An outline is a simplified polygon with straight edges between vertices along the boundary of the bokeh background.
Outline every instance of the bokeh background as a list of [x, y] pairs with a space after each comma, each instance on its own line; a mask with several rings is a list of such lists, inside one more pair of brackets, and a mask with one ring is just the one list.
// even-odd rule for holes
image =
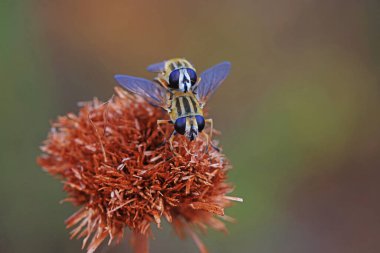
[[[224, 150], [235, 167], [229, 178], [236, 186], [235, 196], [244, 197], [244, 202], [227, 210], [228, 215], [236, 217], [239, 222], [229, 225], [230, 234], [224, 235], [210, 231], [204, 241], [212, 252], [308, 253], [321, 252], [370, 253], [380, 252], [380, 46], [380, 1], [322, 0], [191, 1], [96, 1], [1, 0], [0, 6], [0, 252], [81, 252], [79, 241], [71, 240], [63, 222], [75, 209], [69, 204], [58, 204], [65, 195], [60, 182], [50, 177], [36, 165], [35, 158], [40, 154], [39, 146], [49, 131], [49, 122], [59, 115], [78, 111], [77, 102], [98, 98], [105, 100], [112, 96], [114, 85], [113, 74], [122, 73], [152, 78], [144, 69], [149, 64], [173, 57], [186, 57], [201, 71], [223, 60], [233, 62], [232, 73], [211, 101], [209, 107], [216, 126], [223, 134], [219, 138]], [[197, 252], [192, 240], [182, 241], [176, 238], [169, 226], [165, 226], [152, 243], [151, 252]], [[120, 245], [100, 248], [97, 252], [131, 252], [126, 241]]]

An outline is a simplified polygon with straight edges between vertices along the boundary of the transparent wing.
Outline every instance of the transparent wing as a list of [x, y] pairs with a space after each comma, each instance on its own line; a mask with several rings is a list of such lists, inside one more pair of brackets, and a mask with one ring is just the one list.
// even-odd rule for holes
[[193, 88], [195, 88], [194, 92], [195, 92], [200, 103], [206, 103], [207, 101], [229, 74], [231, 68], [231, 64], [228, 62], [222, 62], [208, 69], [202, 73], [200, 77], [201, 77], [200, 83]]
[[164, 62], [161, 62], [149, 65], [147, 68], [147, 71], [156, 73], [161, 72], [163, 71], [165, 67], [165, 62], [167, 61], [162, 61]]
[[149, 80], [141, 78], [125, 75], [115, 75], [115, 78], [120, 85], [130, 92], [138, 95], [142, 97], [146, 100], [153, 105], [165, 108], [166, 103], [165, 102], [166, 94], [166, 90], [162, 87], [155, 83]]

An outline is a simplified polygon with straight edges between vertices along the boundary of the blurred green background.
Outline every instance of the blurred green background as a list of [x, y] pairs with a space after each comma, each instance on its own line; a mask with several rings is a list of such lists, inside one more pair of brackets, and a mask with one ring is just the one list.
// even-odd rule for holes
[[[244, 197], [244, 202], [228, 209], [226, 213], [237, 218], [238, 223], [229, 225], [230, 232], [228, 236], [210, 231], [205, 241], [211, 252], [279, 252], [284, 253], [313, 252], [380, 252], [380, 73], [380, 1], [267, 0], [247, 1], [54, 1], [41, 0], [19, 1], [1, 0], [0, 5], [0, 245], [0, 252], [81, 252], [79, 241], [71, 240], [63, 222], [75, 209], [68, 204], [58, 204], [64, 197], [61, 184], [40, 169], [34, 160], [40, 153], [38, 147], [47, 135], [50, 121], [68, 112], [78, 112], [77, 102], [97, 97], [105, 101], [110, 97], [116, 84], [112, 75], [121, 73], [152, 78], [144, 69], [149, 64], [173, 57], [186, 57], [201, 71], [223, 60], [231, 61], [234, 69], [208, 105], [216, 127], [222, 131], [221, 144], [234, 166], [229, 179], [237, 186], [234, 195]], [[181, 241], [174, 236], [170, 226], [165, 226], [152, 243], [151, 252], [197, 252], [192, 240]], [[97, 252], [130, 252], [126, 239], [120, 246], [100, 247]]]

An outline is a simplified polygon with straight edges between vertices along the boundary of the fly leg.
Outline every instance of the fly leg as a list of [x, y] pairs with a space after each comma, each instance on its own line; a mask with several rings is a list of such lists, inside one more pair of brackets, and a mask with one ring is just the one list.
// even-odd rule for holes
[[170, 120], [157, 120], [157, 127], [159, 131], [163, 134], [164, 134], [163, 129], [162, 131], [161, 125], [166, 124], [170, 124], [173, 122]]
[[[164, 142], [160, 145], [165, 145], [167, 141], [168, 141], [170, 145], [170, 149], [175, 155], [179, 155], [174, 151], [173, 143], [172, 143], [174, 138], [177, 133], [175, 130], [173, 130], [168, 140], [165, 138]], [[162, 129], [161, 126], [161, 125], [166, 124], [172, 124], [172, 121], [170, 120], [157, 120], [157, 127], [160, 132], [164, 134]]]
[[[164, 136], [165, 134], [162, 129], [161, 126], [161, 125], [166, 124], [170, 124], [172, 123], [171, 120], [157, 120], [157, 127], [158, 131], [162, 133]], [[161, 145], [161, 146], [165, 144], [167, 141], [167, 139], [165, 138], [162, 144]]]
[[213, 120], [211, 119], [206, 119], [205, 122], [210, 124], [210, 132], [208, 137], [210, 138], [207, 138], [207, 150], [208, 148], [208, 144], [210, 143], [211, 145], [216, 151], [220, 152], [220, 149], [212, 143], [213, 126]]
[[177, 133], [174, 129], [172, 133], [171, 134], [171, 135], [169, 139], [170, 149], [175, 155], [176, 153], [174, 152], [174, 148], [172, 143], [174, 138]]
[[206, 119], [205, 122], [210, 124], [210, 134], [209, 135], [211, 140], [212, 140], [213, 128], [213, 120], [211, 119]]
[[207, 153], [208, 152], [209, 144], [209, 135], [204, 132], [200, 133], [203, 134], [206, 139], [206, 147], [204, 151], [204, 153]]

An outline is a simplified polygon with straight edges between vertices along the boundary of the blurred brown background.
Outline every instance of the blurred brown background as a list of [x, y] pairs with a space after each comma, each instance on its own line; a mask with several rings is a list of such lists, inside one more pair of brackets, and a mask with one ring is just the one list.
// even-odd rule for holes
[[[0, 200], [0, 252], [80, 252], [80, 241], [71, 241], [62, 221], [75, 210], [68, 204], [58, 204], [64, 196], [59, 181], [51, 178], [36, 165], [35, 158], [40, 152], [38, 148], [49, 129], [49, 121], [59, 115], [77, 111], [77, 102], [97, 97], [104, 100], [110, 97], [116, 84], [112, 75], [120, 73], [152, 78], [144, 69], [149, 64], [173, 57], [187, 57], [201, 71], [223, 60], [230, 60], [233, 65], [232, 73], [208, 105], [216, 127], [224, 133], [218, 138], [235, 168], [229, 179], [236, 184], [236, 194], [246, 201], [227, 210], [227, 214], [238, 218], [238, 223], [229, 225], [230, 234], [226, 236], [210, 231], [205, 241], [211, 252], [279, 252], [283, 253], [320, 252], [370, 253], [380, 252], [380, 156], [380, 88], [380, 2], [375, 0], [357, 1], [330, 0], [242, 1], [51, 1], [44, 0], [18, 1], [2, 0], [0, 4]], [[191, 240], [182, 242], [174, 236], [168, 225], [152, 241], [152, 252], [197, 252]], [[119, 246], [101, 247], [97, 252], [131, 252], [125, 242]]]

